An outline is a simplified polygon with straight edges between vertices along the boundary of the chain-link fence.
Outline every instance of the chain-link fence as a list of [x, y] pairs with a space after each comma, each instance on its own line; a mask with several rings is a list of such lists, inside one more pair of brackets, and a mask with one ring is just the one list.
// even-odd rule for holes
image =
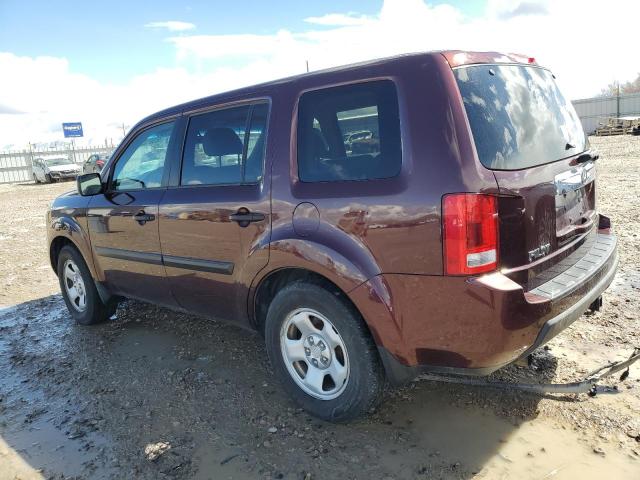
[[83, 164], [92, 154], [110, 154], [116, 146], [109, 144], [103, 146], [75, 148], [71, 145], [45, 149], [33, 149], [21, 151], [12, 151], [0, 152], [0, 183], [13, 183], [33, 181], [33, 175], [32, 164], [35, 159], [40, 158], [66, 157], [72, 162], [79, 164]]

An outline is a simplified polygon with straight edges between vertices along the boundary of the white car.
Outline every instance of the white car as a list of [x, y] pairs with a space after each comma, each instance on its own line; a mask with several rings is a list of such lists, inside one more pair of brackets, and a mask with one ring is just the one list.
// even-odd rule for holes
[[40, 182], [50, 183], [54, 181], [76, 178], [81, 172], [81, 166], [73, 162], [66, 157], [53, 157], [49, 158], [36, 158], [33, 162], [32, 166], [33, 174], [33, 178], [36, 183], [42, 183]]

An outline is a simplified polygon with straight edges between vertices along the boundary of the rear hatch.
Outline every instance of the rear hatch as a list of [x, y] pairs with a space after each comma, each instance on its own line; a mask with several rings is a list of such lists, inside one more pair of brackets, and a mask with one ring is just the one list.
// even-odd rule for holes
[[547, 70], [535, 65], [513, 64], [496, 65], [480, 64], [453, 68], [472, 130], [478, 158], [485, 167], [492, 170], [499, 186], [500, 252], [500, 267], [513, 279], [531, 289], [561, 273], [571, 266], [567, 258], [576, 259], [581, 248], [587, 249], [589, 237], [595, 235], [597, 220], [595, 201], [596, 170], [589, 149], [588, 142], [574, 108], [557, 87], [554, 76]]

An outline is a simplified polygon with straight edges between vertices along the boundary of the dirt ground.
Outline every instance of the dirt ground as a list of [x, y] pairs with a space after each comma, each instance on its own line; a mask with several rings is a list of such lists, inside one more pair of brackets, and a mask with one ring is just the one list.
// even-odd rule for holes
[[[260, 337], [234, 327], [135, 302], [123, 303], [113, 321], [94, 327], [75, 326], [68, 316], [46, 254], [44, 212], [51, 199], [75, 186], [68, 184], [0, 186], [0, 479], [179, 478], [208, 479], [283, 478], [287, 479], [522, 478], [545, 479], [601, 478], [640, 479], [640, 366], [636, 366], [618, 394], [553, 398], [484, 388], [419, 381], [399, 390], [387, 390], [383, 405], [368, 418], [348, 425], [332, 425], [315, 419], [298, 409], [283, 393], [273, 378]], [[592, 145], [600, 150], [598, 195], [600, 210], [610, 216], [620, 242], [621, 269], [604, 298], [603, 311], [583, 317], [536, 355], [532, 367], [511, 366], [495, 374], [494, 378], [540, 381], [576, 379], [607, 360], [623, 359], [640, 343], [640, 194], [640, 137], [592, 138]]]

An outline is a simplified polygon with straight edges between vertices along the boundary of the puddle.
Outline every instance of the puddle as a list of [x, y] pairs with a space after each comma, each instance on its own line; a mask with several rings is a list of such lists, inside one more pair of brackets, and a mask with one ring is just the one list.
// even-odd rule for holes
[[[102, 452], [104, 446], [109, 443], [95, 433], [84, 434], [77, 438], [71, 438], [74, 434], [65, 435], [64, 431], [59, 430], [51, 423], [52, 417], [47, 415], [27, 425], [16, 426], [8, 430], [0, 429], [0, 455], [3, 449], [10, 452], [7, 464], [22, 473], [16, 478], [42, 478], [41, 473], [54, 472], [64, 472], [66, 477], [91, 478], [107, 478], [116, 472], [101, 463], [99, 465], [94, 464], [98, 454]], [[4, 473], [0, 470], [0, 479]], [[95, 472], [99, 468], [99, 473]]]
[[41, 471], [33, 467], [19, 455], [21, 454], [15, 451], [11, 446], [7, 444], [0, 435], [0, 473], [3, 478], [11, 479], [38, 480], [44, 479]]
[[33, 382], [25, 382], [24, 378], [9, 373], [3, 375], [2, 408], [3, 420], [0, 424], [0, 478], [17, 478], [27, 480], [49, 478], [48, 472], [65, 472], [65, 477], [92, 478], [106, 478], [115, 473], [103, 460], [96, 462], [99, 456], [103, 454], [110, 442], [98, 432], [88, 430], [83, 426], [78, 426], [76, 421], [79, 417], [75, 407], [62, 399], [58, 401], [48, 400]]
[[[565, 479], [640, 478], [640, 458], [636, 459], [618, 449], [617, 444], [598, 439], [591, 442], [582, 439], [574, 432], [554, 425], [547, 419], [535, 419], [516, 425], [480, 408], [470, 406], [463, 409], [449, 404], [445, 399], [426, 394], [410, 408], [395, 415], [394, 423], [406, 423], [411, 420], [411, 431], [418, 439], [419, 448], [424, 452], [424, 461], [428, 462], [436, 458], [455, 467], [461, 465], [480, 478], [495, 479]], [[595, 453], [594, 448], [600, 448], [603, 453]]]

